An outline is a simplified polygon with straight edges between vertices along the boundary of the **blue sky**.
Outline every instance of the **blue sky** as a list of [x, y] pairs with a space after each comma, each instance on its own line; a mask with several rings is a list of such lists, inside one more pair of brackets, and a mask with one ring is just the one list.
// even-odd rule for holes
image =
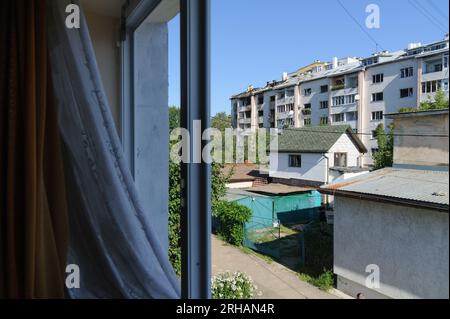
[[[230, 95], [244, 91], [250, 83], [257, 87], [264, 86], [267, 81], [281, 78], [282, 72], [291, 72], [318, 59], [322, 61], [329, 61], [334, 56], [340, 57], [351, 56], [367, 56], [376, 51], [376, 45], [345, 12], [336, 0], [317, 0], [313, 1], [295, 0], [212, 0], [212, 113], [230, 112]], [[376, 4], [380, 7], [381, 29], [366, 29], [370, 36], [376, 40], [383, 49], [393, 51], [405, 48], [409, 42], [427, 43], [442, 39], [448, 31], [448, 17], [449, 5], [447, 0], [341, 0], [341, 2], [358, 22], [365, 27], [365, 20], [368, 15], [365, 11], [367, 4]], [[179, 17], [169, 23], [169, 82], [170, 88], [169, 93], [170, 105], [180, 105]]]

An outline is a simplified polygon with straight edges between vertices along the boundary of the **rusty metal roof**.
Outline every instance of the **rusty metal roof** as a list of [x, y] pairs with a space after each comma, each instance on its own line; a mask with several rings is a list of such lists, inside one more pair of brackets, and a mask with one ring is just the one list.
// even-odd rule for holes
[[359, 194], [361, 198], [368, 195], [372, 198], [385, 199], [389, 201], [394, 201], [400, 204], [409, 204], [415, 206], [420, 206], [433, 207], [441, 210], [448, 209], [449, 201], [449, 171], [441, 171], [392, 168], [387, 168], [353, 178], [340, 183], [326, 185], [321, 187], [321, 191], [328, 194], [341, 195]]
[[257, 177], [261, 177], [265, 178], [268, 177], [268, 171], [262, 166], [254, 164], [229, 164], [224, 166], [223, 173], [227, 176], [231, 175], [228, 182], [232, 183], [254, 181]]

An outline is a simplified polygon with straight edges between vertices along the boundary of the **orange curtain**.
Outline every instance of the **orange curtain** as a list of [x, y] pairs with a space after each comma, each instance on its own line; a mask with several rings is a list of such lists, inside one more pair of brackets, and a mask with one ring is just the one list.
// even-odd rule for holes
[[65, 298], [65, 268], [68, 243], [68, 218], [64, 182], [62, 153], [55, 106], [53, 99], [47, 52], [45, 0], [1, 0], [0, 5], [0, 297], [9, 298]]

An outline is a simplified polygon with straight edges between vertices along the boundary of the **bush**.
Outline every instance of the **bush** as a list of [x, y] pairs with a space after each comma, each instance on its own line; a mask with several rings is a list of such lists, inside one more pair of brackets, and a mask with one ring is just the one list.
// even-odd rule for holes
[[253, 299], [257, 288], [253, 283], [253, 281], [246, 275], [240, 272], [233, 273], [227, 272], [218, 275], [212, 279], [212, 295], [213, 299]]
[[238, 246], [242, 245], [244, 238], [244, 224], [248, 222], [251, 218], [252, 214], [251, 210], [247, 207], [238, 204], [234, 202], [221, 201], [217, 205], [214, 212], [214, 216], [218, 222], [218, 227], [217, 231], [220, 236], [227, 242], [233, 245]]
[[324, 291], [328, 291], [332, 289], [334, 285], [334, 275], [332, 271], [324, 269], [322, 275], [321, 273], [318, 277], [314, 277], [305, 273], [301, 273], [300, 275], [300, 279], [313, 285]]
[[181, 234], [180, 219], [181, 206], [180, 195], [181, 190], [180, 185], [181, 174], [180, 176], [180, 165], [170, 162], [169, 169], [169, 207], [168, 206], [169, 212], [168, 218], [169, 230], [169, 259], [174, 269], [175, 273], [179, 276], [181, 275], [181, 241], [180, 232]]

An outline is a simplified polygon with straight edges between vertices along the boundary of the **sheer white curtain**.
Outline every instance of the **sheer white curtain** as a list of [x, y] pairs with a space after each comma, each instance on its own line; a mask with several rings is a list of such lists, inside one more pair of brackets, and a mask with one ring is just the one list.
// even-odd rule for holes
[[65, 25], [66, 14], [65, 9], [68, 4], [77, 2], [66, 0], [48, 0], [49, 48], [53, 79], [59, 111], [59, 125], [65, 148], [65, 168], [70, 208], [70, 244], [69, 263], [79, 265], [81, 274], [80, 288], [68, 291], [72, 298], [180, 298], [179, 282], [169, 262], [167, 255], [155, 234], [150, 214], [142, 210], [132, 177], [126, 165], [114, 123], [101, 81], [86, 21], [81, 12], [81, 29], [68, 29]]

